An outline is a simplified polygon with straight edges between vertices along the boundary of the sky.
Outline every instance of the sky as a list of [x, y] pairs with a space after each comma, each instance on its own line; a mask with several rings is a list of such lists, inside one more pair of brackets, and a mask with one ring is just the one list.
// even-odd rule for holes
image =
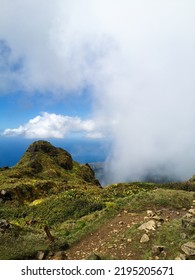
[[[195, 5], [194, 0], [81, 0], [0, 0], [0, 132], [1, 148], [0, 159], [5, 156], [3, 143], [28, 143], [38, 139], [44, 139], [56, 143], [71, 143], [93, 148], [84, 150], [91, 154], [91, 161], [101, 160], [97, 152], [105, 154], [101, 157], [106, 161], [106, 176], [108, 182], [129, 181], [141, 180], [149, 176], [166, 176], [179, 180], [186, 180], [195, 173], [195, 78], [195, 19], [194, 15]], [[77, 156], [76, 148], [73, 153]]]

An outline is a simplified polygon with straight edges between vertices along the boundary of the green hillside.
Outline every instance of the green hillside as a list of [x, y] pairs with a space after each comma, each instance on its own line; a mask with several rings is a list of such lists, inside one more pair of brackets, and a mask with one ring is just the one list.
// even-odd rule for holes
[[195, 183], [192, 179], [186, 182], [161, 184], [136, 182], [115, 184], [102, 188], [97, 180], [93, 171], [88, 164], [80, 164], [74, 161], [69, 153], [61, 148], [57, 148], [45, 141], [36, 141], [30, 145], [17, 165], [11, 168], [1, 168], [0, 173], [0, 236], [3, 241], [0, 245], [0, 259], [176, 259], [193, 259], [195, 254]]

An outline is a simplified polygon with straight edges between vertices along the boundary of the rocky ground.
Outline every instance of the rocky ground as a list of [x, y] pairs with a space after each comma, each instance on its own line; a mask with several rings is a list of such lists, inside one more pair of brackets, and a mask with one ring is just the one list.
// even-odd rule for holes
[[[173, 220], [182, 218], [183, 224], [183, 230], [186, 227], [195, 226], [195, 209], [193, 208], [189, 210], [184, 209], [177, 211], [162, 208], [155, 212], [151, 210], [147, 210], [147, 212], [141, 213], [131, 213], [124, 211], [120, 213], [106, 224], [105, 224], [97, 231], [84, 238], [79, 242], [69, 249], [67, 250], [66, 254], [68, 259], [83, 259], [98, 258], [98, 256], [109, 256], [113, 259], [127, 259], [131, 260], [138, 259], [142, 259], [143, 251], [150, 248], [154, 259], [166, 258], [166, 247], [162, 245], [153, 246], [150, 240], [154, 239], [157, 234], [160, 227], [164, 224], [169, 223]], [[181, 247], [181, 251], [175, 259], [186, 259], [190, 256], [195, 255], [195, 242], [185, 243], [186, 234], [184, 232], [180, 234], [184, 241]], [[135, 233], [131, 239], [131, 234], [127, 234], [132, 227], [136, 228], [136, 236]], [[138, 241], [138, 247], [134, 245], [135, 237]]]

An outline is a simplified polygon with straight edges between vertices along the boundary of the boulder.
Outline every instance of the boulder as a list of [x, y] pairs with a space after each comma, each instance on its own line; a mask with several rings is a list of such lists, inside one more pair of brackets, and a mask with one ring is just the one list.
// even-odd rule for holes
[[190, 256], [194, 256], [195, 254], [195, 242], [188, 242], [186, 243], [181, 246], [181, 250], [187, 255]]
[[138, 229], [141, 230], [145, 230], [146, 231], [151, 230], [155, 230], [156, 228], [156, 222], [154, 220], [150, 220], [147, 222], [142, 224]]
[[140, 242], [141, 243], [146, 243], [150, 240], [148, 235], [146, 234], [145, 234], [141, 237]]

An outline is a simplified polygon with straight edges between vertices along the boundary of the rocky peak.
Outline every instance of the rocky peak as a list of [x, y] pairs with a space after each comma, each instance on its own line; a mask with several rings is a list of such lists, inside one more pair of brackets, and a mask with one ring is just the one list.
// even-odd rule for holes
[[46, 170], [51, 170], [55, 171], [59, 173], [61, 169], [67, 170], [71, 170], [73, 167], [73, 161], [71, 156], [68, 152], [61, 148], [60, 148], [55, 147], [50, 143], [46, 141], [40, 140], [34, 142], [30, 145], [17, 165], [17, 167], [28, 168], [33, 169], [31, 170], [35, 173], [40, 173]]
[[55, 147], [50, 143], [47, 141], [42, 140], [38, 140], [38, 141], [33, 142], [28, 148], [26, 152], [32, 153], [41, 152], [46, 153], [51, 155], [55, 153], [56, 151], [56, 147]]
[[17, 165], [10, 170], [10, 177], [17, 178], [21, 178], [25, 177], [27, 178], [36, 177], [40, 179], [53, 179], [58, 178], [58, 180], [64, 180], [67, 182], [74, 181], [75, 184], [88, 183], [95, 185], [100, 185], [99, 181], [96, 180], [94, 172], [88, 164], [80, 164], [72, 160], [72, 155], [65, 150], [61, 148], [56, 147], [47, 141], [40, 140], [34, 142], [29, 146]]
[[42, 140], [38, 140], [38, 141], [33, 142], [28, 148], [26, 152], [32, 154], [32, 155], [39, 152], [40, 153], [42, 153], [47, 154], [47, 155], [52, 157], [57, 156], [61, 153], [65, 154], [71, 158], [72, 159], [70, 154], [68, 152], [61, 148], [58, 148], [52, 145], [50, 142]]

